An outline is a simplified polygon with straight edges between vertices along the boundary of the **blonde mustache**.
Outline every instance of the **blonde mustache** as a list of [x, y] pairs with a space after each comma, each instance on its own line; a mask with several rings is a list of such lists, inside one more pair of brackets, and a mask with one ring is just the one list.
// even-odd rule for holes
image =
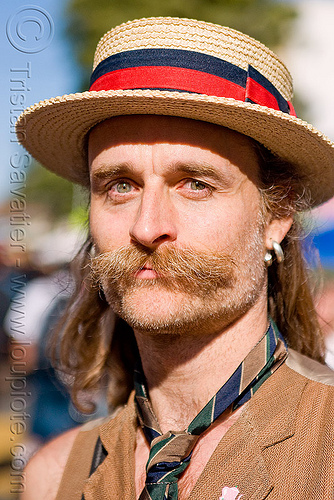
[[[190, 248], [182, 249], [167, 245], [152, 251], [138, 245], [129, 245], [99, 255], [92, 258], [90, 263], [92, 278], [100, 286], [106, 283], [110, 286], [124, 286], [128, 287], [135, 286], [154, 286], [157, 282], [168, 288], [181, 288], [185, 291], [193, 292], [197, 290], [203, 292], [222, 287], [229, 288], [234, 281], [235, 262], [230, 256], [212, 253], [196, 251]], [[147, 265], [157, 273], [157, 278], [149, 280], [140, 280], [135, 278], [135, 274]]]

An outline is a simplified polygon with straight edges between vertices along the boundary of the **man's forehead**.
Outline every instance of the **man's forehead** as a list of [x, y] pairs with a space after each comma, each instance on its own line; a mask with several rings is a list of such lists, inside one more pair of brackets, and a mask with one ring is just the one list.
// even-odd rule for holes
[[173, 116], [151, 115], [126, 115], [114, 117], [105, 120], [97, 125], [91, 130], [90, 135], [100, 135], [109, 140], [110, 144], [119, 142], [121, 139], [125, 143], [142, 143], [144, 136], [148, 142], [156, 142], [165, 140], [172, 143], [179, 143], [183, 139], [192, 142], [206, 143], [210, 137], [219, 138], [227, 143], [238, 142], [240, 145], [252, 143], [251, 139], [238, 132], [232, 130], [212, 123], [191, 119]]
[[92, 129], [89, 136], [89, 164], [98, 155], [107, 150], [120, 146], [165, 144], [189, 146], [212, 152], [228, 159], [243, 169], [252, 170], [257, 170], [258, 160], [253, 140], [241, 134], [230, 129], [206, 122], [184, 118], [170, 116], [150, 115], [117, 116], [116, 117], [103, 121]]

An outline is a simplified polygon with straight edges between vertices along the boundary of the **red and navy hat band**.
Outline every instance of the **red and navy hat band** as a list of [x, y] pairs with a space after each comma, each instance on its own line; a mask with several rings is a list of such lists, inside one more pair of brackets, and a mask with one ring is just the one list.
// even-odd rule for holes
[[152, 89], [189, 92], [236, 99], [240, 101], [255, 103], [290, 114], [295, 114], [292, 106], [268, 80], [254, 68], [250, 66], [247, 71], [227, 61], [205, 54], [192, 51], [173, 49], [138, 49], [115, 54], [102, 61], [95, 69], [91, 78], [90, 91], [130, 89]]

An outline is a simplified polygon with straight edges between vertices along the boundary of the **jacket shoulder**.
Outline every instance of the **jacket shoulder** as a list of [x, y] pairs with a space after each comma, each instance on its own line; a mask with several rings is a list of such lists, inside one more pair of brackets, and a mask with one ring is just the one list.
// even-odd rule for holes
[[289, 349], [289, 354], [287, 359], [286, 364], [290, 369], [312, 381], [317, 382], [324, 385], [334, 387], [334, 371], [329, 368], [328, 366], [320, 364], [320, 363], [301, 354], [295, 350]]

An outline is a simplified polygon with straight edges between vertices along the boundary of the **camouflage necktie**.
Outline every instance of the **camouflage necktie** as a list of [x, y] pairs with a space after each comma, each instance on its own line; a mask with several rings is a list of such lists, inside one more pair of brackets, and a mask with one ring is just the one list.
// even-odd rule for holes
[[178, 500], [178, 488], [177, 481], [190, 462], [192, 451], [201, 434], [231, 405], [234, 411], [249, 399], [261, 385], [283, 362], [287, 354], [284, 341], [275, 324], [271, 322], [267, 332], [261, 340], [250, 352], [229, 379], [193, 420], [184, 431], [176, 432], [172, 431], [162, 434], [149, 400], [144, 376], [141, 367], [135, 370], [135, 377], [136, 405], [139, 420], [150, 446], [150, 453], [146, 468], [146, 479], [145, 486], [138, 500]]

